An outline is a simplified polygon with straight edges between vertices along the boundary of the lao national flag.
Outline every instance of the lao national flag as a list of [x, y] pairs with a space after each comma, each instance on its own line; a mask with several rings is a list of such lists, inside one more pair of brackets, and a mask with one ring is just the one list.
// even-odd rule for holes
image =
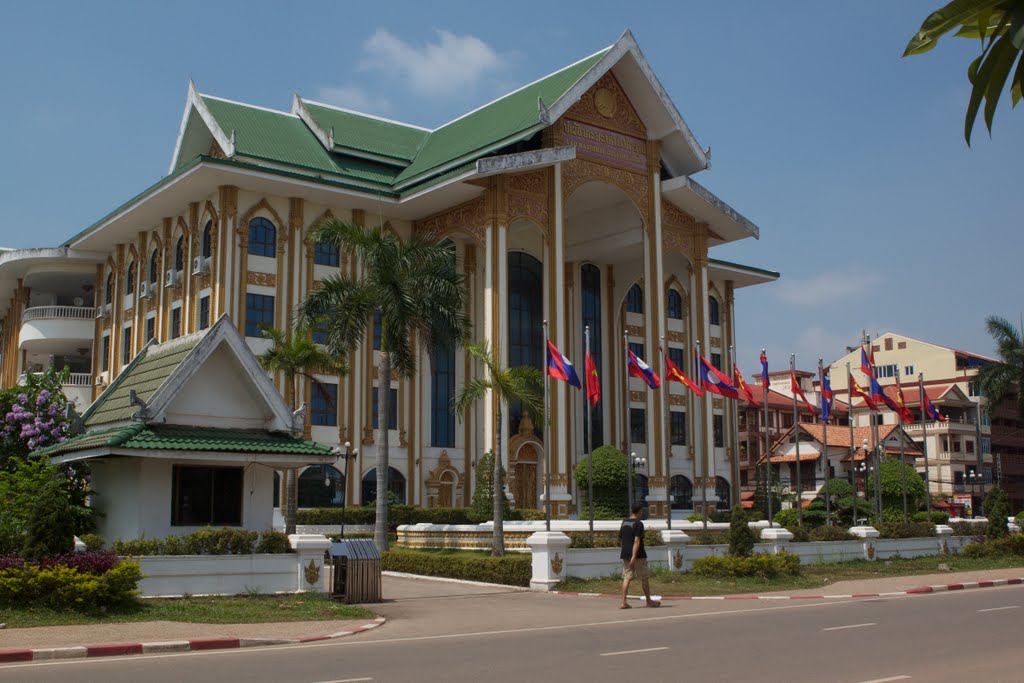
[[627, 348], [627, 366], [629, 375], [642, 379], [650, 388], [655, 389], [660, 386], [660, 380], [656, 373], [641, 359], [636, 356], [631, 350]]
[[742, 374], [734, 362], [734, 372], [735, 384], [739, 391], [742, 391], [747, 401], [755, 407], [760, 407], [761, 404], [755, 399], [749, 386], [745, 382], [742, 377]]
[[599, 378], [593, 356], [588, 351], [585, 358], [586, 382], [586, 393], [587, 399], [592, 406], [596, 407], [600, 399], [601, 392]]
[[698, 396], [703, 396], [702, 390], [673, 363], [666, 353], [664, 357], [666, 365], [666, 379], [670, 381], [675, 381], [681, 383], [692, 391]]
[[829, 372], [824, 370], [821, 380], [821, 419], [827, 421], [830, 416], [834, 397], [832, 389], [830, 385]]
[[861, 397], [865, 402], [869, 409], [877, 411], [879, 409], [876, 403], [872, 399], [870, 395], [854, 380], [851, 373], [848, 378], [851, 396], [851, 408], [852, 406], [852, 397], [855, 395]]
[[791, 367], [791, 390], [794, 395], [800, 398], [813, 416], [817, 412], [812, 404], [808, 401], [801, 388], [794, 372]]
[[765, 353], [763, 351], [760, 356], [762, 384], [767, 387], [769, 382], [768, 361]]
[[703, 389], [711, 393], [717, 394], [727, 398], [738, 399], [739, 395], [737, 390], [729, 377], [713, 366], [708, 360], [698, 354], [697, 363], [699, 370], [701, 385]]
[[547, 343], [547, 374], [560, 380], [564, 381], [578, 389], [583, 388], [571, 362], [562, 354], [557, 349], [549, 340]]
[[925, 417], [935, 421], [945, 422], [948, 421], [948, 417], [941, 414], [932, 403], [926, 393], [922, 391], [921, 394], [921, 403]]
[[870, 358], [863, 345], [861, 347], [861, 369], [863, 373], [869, 377], [874, 377], [873, 366], [873, 354]]

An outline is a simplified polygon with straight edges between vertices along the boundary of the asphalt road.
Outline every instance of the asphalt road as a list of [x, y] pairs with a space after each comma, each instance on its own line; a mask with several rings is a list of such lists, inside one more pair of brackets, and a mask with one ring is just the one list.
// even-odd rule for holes
[[[122, 681], [218, 681], [313, 683], [349, 681], [579, 681], [834, 681], [850, 683], [897, 681], [1024, 681], [1024, 662], [1019, 633], [1024, 610], [1024, 586], [1016, 586], [895, 598], [818, 601], [668, 601], [661, 609], [618, 611], [609, 599], [513, 593], [460, 597], [459, 608], [478, 614], [480, 619], [396, 620], [375, 631], [330, 642], [296, 646], [0, 666], [0, 681], [74, 681], [78, 683]], [[448, 614], [453, 602], [441, 600], [429, 606], [440, 615]], [[506, 609], [509, 626], [501, 624]]]

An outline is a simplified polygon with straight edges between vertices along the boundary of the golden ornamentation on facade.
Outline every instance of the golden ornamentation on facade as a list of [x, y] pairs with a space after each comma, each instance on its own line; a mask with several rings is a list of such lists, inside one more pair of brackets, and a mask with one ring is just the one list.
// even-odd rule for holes
[[551, 485], [556, 486], [568, 486], [568, 475], [563, 473], [556, 473], [550, 475], [550, 479]]
[[288, 234], [287, 223], [284, 222], [280, 215], [267, 200], [266, 198], [261, 198], [258, 202], [249, 208], [238, 222], [237, 233], [244, 236], [247, 243], [249, 229], [248, 225], [250, 220], [256, 216], [259, 212], [266, 212], [270, 217], [277, 231], [276, 238], [279, 244], [284, 240], [288, 240]]
[[477, 259], [475, 246], [467, 245], [464, 254], [464, 269], [467, 274], [475, 273], [477, 269]]
[[577, 158], [567, 162], [563, 162], [561, 166], [563, 200], [568, 199], [574, 191], [586, 183], [594, 181], [602, 182], [616, 186], [628, 195], [647, 225], [651, 224], [649, 206], [650, 183], [647, 175], [597, 163], [586, 159]]
[[643, 139], [647, 137], [646, 128], [614, 75], [609, 71], [568, 110], [566, 117], [583, 121], [588, 123]]
[[478, 245], [484, 246], [485, 242], [484, 233], [486, 218], [486, 203], [484, 197], [480, 197], [414, 222], [413, 227], [413, 232], [425, 232], [432, 233], [438, 237], [444, 237], [456, 232], [462, 232], [471, 236]]
[[722, 348], [722, 341], [720, 337], [713, 336], [709, 338], [709, 347], [713, 347]]
[[688, 406], [689, 402], [688, 398], [683, 395], [678, 395], [670, 394], [669, 401], [671, 405], [678, 406]]
[[605, 118], [613, 118], [617, 112], [618, 105], [614, 93], [606, 88], [598, 88], [594, 94], [594, 104], [598, 113]]
[[666, 331], [666, 339], [671, 342], [685, 343], [686, 339], [685, 333], [676, 331]]
[[655, 476], [650, 476], [648, 482], [649, 480], [649, 486], [655, 488], [660, 488], [664, 487], [666, 483], [666, 478], [663, 476], [657, 475]]
[[511, 193], [517, 193], [545, 197], [547, 193], [547, 180], [545, 171], [540, 170], [523, 173], [508, 176], [506, 190]]
[[271, 287], [275, 287], [277, 279], [276, 274], [251, 271], [247, 272], [247, 283], [254, 285]]
[[518, 220], [525, 220], [535, 223], [545, 235], [547, 234], [548, 218], [548, 203], [546, 197], [529, 195], [509, 192], [507, 196], [507, 214], [509, 223]]
[[641, 391], [630, 391], [630, 402], [645, 402], [645, 392]]
[[712, 407], [717, 409], [724, 408], [724, 399], [720, 398], [712, 398]]
[[550, 561], [551, 569], [555, 575], [561, 574], [564, 564], [563, 559], [560, 554], [556, 552]]
[[625, 329], [628, 336], [639, 337], [644, 337], [645, 332], [643, 325], [627, 325]]

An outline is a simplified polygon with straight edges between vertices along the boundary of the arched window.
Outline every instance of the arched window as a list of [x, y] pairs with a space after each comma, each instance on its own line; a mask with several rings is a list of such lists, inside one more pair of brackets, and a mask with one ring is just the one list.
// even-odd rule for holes
[[339, 267], [340, 263], [340, 247], [326, 242], [317, 241], [314, 246], [314, 264], [335, 267]]
[[158, 252], [155, 248], [151, 254], [149, 265], [149, 282], [154, 284], [158, 282], [158, 270], [157, 266], [158, 262]]
[[[451, 398], [455, 392], [455, 346], [446, 347], [438, 345], [433, 348], [431, 367], [431, 447], [455, 447], [455, 414], [451, 405]], [[454, 244], [448, 239], [442, 243], [451, 253], [451, 272], [454, 272], [455, 262]]]
[[708, 301], [709, 313], [709, 324], [714, 325], [720, 325], [720, 308], [718, 300], [713, 295], [709, 295]]
[[133, 260], [127, 265], [125, 279], [125, 293], [130, 294], [134, 293], [135, 283], [135, 264]]
[[[601, 368], [601, 325], [602, 321], [601, 300], [601, 273], [599, 267], [588, 263], [581, 266], [581, 297], [582, 321], [584, 328], [590, 326], [590, 340], [589, 347], [596, 367]], [[591, 427], [591, 440], [588, 446], [592, 449], [603, 445], [603, 411], [599, 408], [589, 411]], [[598, 374], [600, 382], [600, 370]]]
[[210, 258], [212, 255], [212, 220], [206, 223], [202, 235], [202, 243], [201, 252], [203, 258]]
[[175, 269], [178, 271], [184, 271], [184, 262], [185, 256], [184, 252], [185, 248], [184, 237], [180, 235], [176, 243], [175, 252]]
[[731, 505], [730, 488], [729, 482], [721, 476], [716, 476], [715, 493], [718, 499], [719, 499], [717, 505], [718, 509], [729, 509]]
[[[543, 369], [542, 349], [543, 337], [542, 325], [543, 315], [543, 272], [541, 262], [529, 254], [521, 252], [511, 252], [508, 256], [508, 289], [509, 367], [525, 366]], [[522, 414], [522, 406], [517, 403], [509, 407], [509, 433], [517, 434]]]
[[670, 288], [667, 294], [667, 315], [669, 319], [682, 319], [682, 313], [683, 309], [682, 302], [682, 297], [678, 291]]
[[626, 308], [627, 312], [641, 314], [643, 313], [643, 292], [641, 288], [638, 284], [634, 284], [627, 293]]
[[[404, 504], [406, 499], [405, 491], [406, 487], [405, 477], [395, 467], [388, 467], [388, 489], [392, 497], [397, 504]], [[377, 481], [376, 468], [368, 471], [362, 478], [361, 495], [362, 506], [372, 505], [377, 499]]]
[[112, 303], [113, 293], [113, 273], [108, 273], [105, 289], [104, 296], [104, 303], [108, 305]]
[[252, 219], [249, 223], [249, 232], [248, 253], [251, 255], [263, 256], [272, 258], [276, 257], [276, 229], [273, 223], [268, 219], [261, 217], [257, 217]]
[[297, 506], [301, 508], [334, 507], [343, 507], [345, 502], [345, 482], [344, 477], [335, 467], [328, 465], [319, 465], [306, 468], [298, 477]]
[[690, 479], [682, 475], [673, 475], [670, 481], [670, 494], [673, 498], [671, 507], [675, 510], [688, 510], [693, 509], [692, 497], [693, 493], [693, 487]]

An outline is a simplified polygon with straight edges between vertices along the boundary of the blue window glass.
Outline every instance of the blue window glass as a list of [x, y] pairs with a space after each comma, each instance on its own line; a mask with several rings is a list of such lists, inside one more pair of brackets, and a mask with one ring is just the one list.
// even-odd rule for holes
[[332, 383], [313, 381], [311, 388], [311, 404], [310, 419], [312, 425], [321, 426], [337, 426], [337, 404], [338, 387], [337, 383]]
[[713, 417], [713, 430], [714, 446], [718, 448], [724, 447], [724, 416], [716, 413]]
[[633, 353], [633, 354], [646, 362], [648, 361], [645, 357], [645, 346], [643, 343], [633, 342], [629, 342], [629, 348]]
[[246, 302], [245, 335], [249, 337], [261, 337], [260, 325], [272, 326], [274, 322], [274, 296], [246, 293]]
[[131, 361], [132, 357], [132, 327], [126, 327], [123, 329], [122, 352], [122, 364], [125, 365]]
[[212, 255], [212, 221], [208, 221], [205, 226], [202, 235], [202, 258], [210, 258]]
[[[526, 366], [542, 370], [544, 360], [542, 356], [543, 332], [542, 328], [543, 312], [543, 272], [541, 262], [532, 256], [522, 252], [513, 252], [508, 254], [508, 316], [509, 336], [508, 357], [509, 367]], [[510, 433], [517, 434], [522, 416], [522, 407], [519, 403], [509, 406]]]
[[670, 418], [671, 446], [687, 446], [686, 413], [682, 411], [670, 411]]
[[198, 323], [199, 329], [206, 329], [210, 323], [210, 296], [204, 296], [200, 298], [199, 307], [199, 318]]
[[720, 308], [718, 300], [713, 296], [709, 296], [708, 302], [709, 306], [709, 324], [714, 325], [720, 325]]
[[431, 447], [455, 447], [455, 415], [451, 403], [455, 390], [455, 354], [454, 347], [435, 347], [433, 355], [433, 362], [431, 380]]
[[[406, 479], [395, 467], [388, 467], [388, 491], [397, 504], [404, 504], [406, 500]], [[363, 476], [361, 484], [361, 502], [364, 507], [373, 504], [377, 497], [377, 483], [376, 468], [369, 471]]]
[[134, 293], [135, 285], [135, 263], [131, 261], [126, 268], [125, 283], [125, 290], [126, 294], [130, 294]]
[[328, 333], [328, 322], [326, 319], [320, 321], [312, 331], [312, 339], [315, 344], [327, 345]]
[[171, 310], [171, 323], [170, 338], [174, 339], [181, 336], [181, 316], [182, 310], [180, 306]]
[[711, 353], [710, 363], [717, 369], [722, 371], [722, 357], [720, 353]]
[[273, 223], [268, 219], [261, 217], [253, 218], [249, 223], [249, 230], [248, 253], [251, 255], [263, 256], [272, 258], [276, 258], [276, 229]]
[[636, 444], [646, 444], [646, 411], [642, 408], [630, 408], [630, 427], [631, 443]]
[[[599, 268], [592, 264], [584, 264], [581, 268], [581, 289], [582, 321], [584, 326], [590, 326], [590, 351], [598, 371], [598, 378], [600, 383], [601, 353], [601, 326], [602, 322], [601, 299], [601, 273]], [[591, 422], [591, 438], [590, 447], [595, 448], [603, 445], [603, 414], [602, 405], [599, 401], [598, 408], [589, 411], [588, 418]]]
[[627, 294], [626, 308], [627, 312], [641, 314], [643, 313], [643, 292], [641, 288], [638, 284], [634, 284], [630, 289]]
[[[397, 430], [397, 412], [398, 402], [397, 389], [390, 389], [390, 403], [388, 421], [388, 430]], [[373, 386], [372, 393], [372, 428], [378, 429], [379, 419], [378, 388]]]
[[178, 271], [184, 271], [185, 249], [184, 238], [182, 236], [178, 238], [175, 249], [175, 269]]
[[380, 351], [382, 344], [382, 318], [380, 310], [375, 310], [373, 316], [373, 351]]
[[667, 296], [667, 316], [671, 319], [682, 319], [682, 313], [683, 309], [682, 304], [682, 298], [679, 292], [673, 289], [669, 289]]
[[688, 374], [686, 365], [684, 365], [684, 351], [682, 348], [674, 347], [668, 347], [668, 356], [671, 362], [676, 365], [679, 369]]
[[314, 263], [318, 265], [322, 265], [334, 267], [338, 267], [340, 263], [340, 251], [339, 247], [323, 242], [316, 242], [314, 248]]

